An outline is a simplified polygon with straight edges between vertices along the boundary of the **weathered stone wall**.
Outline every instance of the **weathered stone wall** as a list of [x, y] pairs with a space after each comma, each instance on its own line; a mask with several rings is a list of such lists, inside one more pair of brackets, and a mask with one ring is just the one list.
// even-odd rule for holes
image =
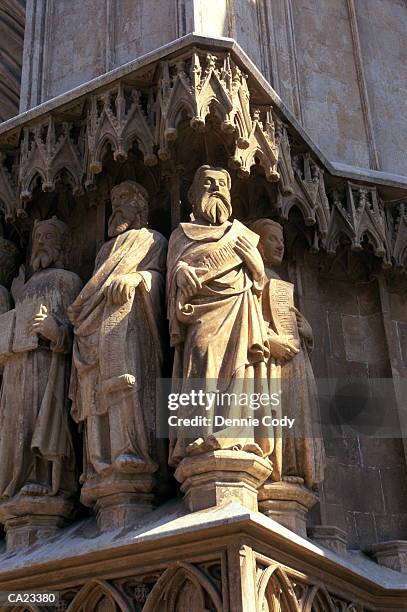
[[[322, 269], [307, 262], [301, 268], [301, 281], [303, 309], [315, 329], [315, 349], [311, 355], [316, 376], [322, 379], [342, 379], [362, 386], [371, 379], [391, 379], [392, 374], [389, 350], [384, 325], [385, 315], [378, 281], [370, 275], [364, 264], [363, 257], [345, 254], [329, 265], [324, 261]], [[346, 532], [350, 548], [368, 549], [373, 542], [405, 538], [407, 526], [407, 473], [402, 438], [372, 437], [357, 432], [345, 434], [342, 428], [334, 425], [326, 429], [325, 447], [327, 454], [326, 476], [322, 488], [321, 516], [324, 524], [337, 526]], [[391, 316], [399, 334], [399, 350], [404, 351], [403, 332], [407, 315], [406, 299], [399, 293], [390, 293]], [[355, 405], [354, 410], [356, 415], [360, 406]]]

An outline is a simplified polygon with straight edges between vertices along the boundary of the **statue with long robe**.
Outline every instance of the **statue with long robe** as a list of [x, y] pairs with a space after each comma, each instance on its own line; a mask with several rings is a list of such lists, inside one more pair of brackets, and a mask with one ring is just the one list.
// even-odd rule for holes
[[[246, 393], [260, 392], [266, 377], [266, 363], [267, 355], [266, 336], [259, 299], [263, 285], [264, 267], [257, 247], [258, 237], [240, 222], [228, 220], [232, 213], [230, 192], [231, 180], [227, 170], [203, 166], [197, 170], [189, 194], [194, 216], [192, 222], [180, 224], [170, 237], [167, 267], [168, 313], [171, 343], [175, 350], [172, 393], [192, 393], [198, 383], [204, 391], [219, 391], [241, 397]], [[185, 456], [220, 449], [238, 449], [264, 456], [271, 454], [273, 442], [261, 428], [239, 426], [239, 419], [249, 415], [248, 406], [233, 401], [221, 411], [225, 417], [234, 419], [233, 425], [215, 427], [215, 406], [203, 413], [210, 419], [202, 426], [200, 435], [193, 439], [188, 430], [180, 427], [173, 433], [170, 445], [170, 464], [177, 465]], [[193, 414], [193, 408], [189, 405], [179, 408], [178, 417], [185, 418]]]
[[112, 473], [153, 472], [157, 469], [154, 457], [155, 401], [156, 377], [160, 376], [162, 361], [162, 305], [164, 287], [167, 241], [161, 234], [147, 227], [148, 205], [148, 194], [142, 186], [132, 181], [126, 181], [113, 188], [111, 196], [113, 209], [108, 226], [109, 241], [103, 245], [97, 256], [93, 275], [69, 309], [69, 316], [74, 328], [73, 366], [70, 393], [72, 401], [72, 415], [75, 421], [84, 425], [84, 470], [82, 481], [86, 483]]
[[54, 217], [44, 221], [36, 221], [34, 226], [31, 265], [34, 272], [16, 297], [15, 309], [7, 313], [7, 321], [2, 317], [2, 325], [8, 328], [1, 331], [5, 363], [0, 398], [0, 496], [3, 501], [19, 494], [35, 496], [55, 496], [59, 494], [70, 497], [76, 489], [74, 452], [70, 432], [67, 396], [72, 341], [71, 330], [67, 314], [68, 306], [79, 292], [82, 284], [78, 276], [64, 268], [69, 241], [68, 226]]
[[283, 227], [278, 223], [269, 219], [259, 219], [250, 226], [260, 237], [259, 250], [263, 258], [267, 280], [262, 295], [262, 309], [267, 328], [270, 357], [268, 364], [268, 376], [271, 392], [281, 391], [280, 417], [285, 416], [295, 420], [293, 428], [290, 432], [284, 432], [280, 429], [275, 431], [275, 445], [272, 457], [273, 466], [272, 481], [282, 480], [298, 484], [304, 483], [310, 490], [323, 480], [325, 464], [325, 455], [323, 441], [319, 423], [319, 407], [317, 390], [309, 355], [313, 345], [313, 337], [312, 330], [307, 320], [294, 306], [293, 297], [294, 288], [292, 284], [281, 279], [276, 269], [281, 265], [284, 254]]

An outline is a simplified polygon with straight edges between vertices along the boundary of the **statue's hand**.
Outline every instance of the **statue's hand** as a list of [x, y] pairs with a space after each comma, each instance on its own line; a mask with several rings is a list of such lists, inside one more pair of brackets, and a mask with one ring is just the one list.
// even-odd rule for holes
[[239, 236], [234, 247], [235, 250], [249, 269], [255, 281], [261, 281], [264, 276], [264, 266], [262, 258], [257, 248], [250, 243], [248, 239], [243, 236]]
[[268, 336], [269, 347], [271, 356], [275, 359], [287, 361], [290, 360], [298, 354], [300, 349], [295, 346], [292, 341], [285, 336], [281, 335], [273, 334]]
[[296, 307], [292, 306], [291, 311], [295, 313], [296, 317], [298, 330], [300, 335], [305, 341], [313, 343], [313, 334], [312, 329], [309, 323], [305, 317], [300, 313]]
[[41, 305], [40, 312], [35, 315], [32, 320], [32, 331], [42, 336], [53, 343], [57, 343], [60, 335], [58, 322], [56, 320], [53, 315], [48, 313], [48, 309], [45, 305]]
[[114, 304], [123, 304], [131, 299], [134, 293], [134, 291], [142, 279], [141, 275], [137, 274], [132, 274], [134, 275], [122, 276], [121, 278], [114, 280], [106, 287], [105, 292], [108, 301]]
[[198, 277], [197, 273], [197, 269], [191, 266], [186, 265], [179, 268], [176, 277], [176, 282], [184, 298], [189, 298], [196, 294], [202, 287], [202, 285]]

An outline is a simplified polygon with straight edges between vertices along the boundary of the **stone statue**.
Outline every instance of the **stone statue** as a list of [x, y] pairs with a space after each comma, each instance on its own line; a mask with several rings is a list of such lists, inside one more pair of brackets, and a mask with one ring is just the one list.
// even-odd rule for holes
[[[257, 248], [258, 236], [237, 220], [229, 221], [232, 212], [230, 191], [231, 180], [227, 170], [202, 165], [197, 171], [188, 195], [193, 209], [193, 222], [181, 223], [170, 238], [167, 268], [168, 312], [171, 342], [175, 350], [173, 377], [173, 392], [189, 393], [196, 386], [194, 381], [199, 380], [204, 389], [215, 389], [228, 393], [255, 392], [266, 378], [266, 360], [267, 356], [266, 337], [259, 300], [263, 286], [264, 272], [263, 262]], [[239, 426], [239, 417], [248, 416], [247, 406], [231, 402], [222, 415], [235, 419], [231, 425], [215, 427], [215, 407], [203, 413], [211, 420], [201, 427], [202, 434], [194, 440], [186, 429], [178, 428], [170, 444], [170, 464], [177, 465], [185, 457], [216, 450], [243, 450], [264, 458], [272, 451], [272, 441], [258, 429]], [[178, 408], [178, 416], [184, 418], [192, 414], [190, 405]]]
[[0, 315], [10, 310], [12, 306], [12, 300], [8, 288], [13, 277], [16, 271], [18, 255], [18, 249], [12, 242], [0, 236]]
[[0, 401], [0, 496], [3, 501], [19, 494], [30, 496], [61, 496], [70, 497], [75, 490], [74, 456], [68, 420], [67, 389], [72, 338], [67, 313], [68, 306], [77, 295], [82, 285], [80, 278], [75, 274], [64, 269], [67, 252], [69, 248], [69, 229], [63, 222], [54, 217], [48, 220], [34, 222], [31, 264], [33, 271], [31, 278], [25, 283], [16, 299], [15, 309], [7, 313], [7, 323], [2, 316], [1, 340], [2, 354], [6, 354]]
[[[313, 345], [313, 335], [311, 327], [306, 319], [294, 306], [293, 295], [294, 288], [292, 284], [281, 279], [276, 270], [281, 264], [284, 254], [283, 228], [280, 224], [269, 219], [259, 219], [250, 226], [260, 236], [259, 249], [264, 262], [267, 281], [262, 294], [262, 310], [267, 325], [270, 356], [268, 364], [268, 375], [271, 392], [281, 388], [281, 396], [280, 415], [296, 420], [290, 433], [283, 433], [281, 429], [275, 431], [275, 444], [272, 457], [273, 469], [271, 481], [285, 481], [285, 492], [278, 492], [278, 503], [280, 507], [285, 494], [290, 502], [313, 505], [316, 500], [314, 496], [303, 491], [302, 484], [311, 491], [323, 480], [325, 461], [324, 447], [319, 425], [318, 396], [309, 354]], [[260, 499], [266, 499], [273, 496], [277, 489], [266, 485], [260, 492]], [[299, 497], [298, 485], [304, 495]], [[268, 513], [274, 518], [278, 518], [274, 513]], [[305, 534], [305, 524], [301, 528]], [[287, 524], [291, 529], [294, 525]]]
[[158, 468], [154, 458], [155, 402], [156, 378], [160, 376], [162, 357], [162, 336], [161, 332], [167, 241], [160, 233], [147, 228], [148, 212], [148, 194], [142, 186], [133, 181], [126, 181], [112, 188], [111, 198], [113, 210], [108, 223], [109, 241], [103, 245], [97, 256], [93, 275], [69, 309], [69, 314], [75, 333], [71, 387], [72, 413], [74, 420], [84, 425], [85, 444], [82, 501], [90, 506], [98, 499], [112, 494], [112, 488], [121, 494], [124, 481], [134, 493], [135, 474], [151, 474]]

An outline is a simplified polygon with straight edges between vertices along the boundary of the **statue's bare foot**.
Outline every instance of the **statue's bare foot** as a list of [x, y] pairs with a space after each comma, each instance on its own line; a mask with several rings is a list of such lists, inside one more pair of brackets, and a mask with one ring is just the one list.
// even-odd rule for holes
[[145, 466], [146, 462], [141, 458], [135, 455], [129, 454], [124, 454], [117, 457], [114, 463], [115, 467], [120, 471], [131, 471], [139, 469], [141, 466]]
[[49, 495], [51, 490], [49, 486], [36, 483], [27, 483], [21, 490], [21, 495], [36, 496], [44, 496]]
[[282, 480], [287, 483], [303, 485], [304, 484], [304, 480], [302, 477], [296, 476], [283, 476]]
[[205, 442], [206, 441], [202, 438], [198, 438], [198, 439], [191, 443], [187, 445], [186, 450], [186, 454], [189, 455], [193, 455], [201, 453], [206, 451], [207, 450]]

